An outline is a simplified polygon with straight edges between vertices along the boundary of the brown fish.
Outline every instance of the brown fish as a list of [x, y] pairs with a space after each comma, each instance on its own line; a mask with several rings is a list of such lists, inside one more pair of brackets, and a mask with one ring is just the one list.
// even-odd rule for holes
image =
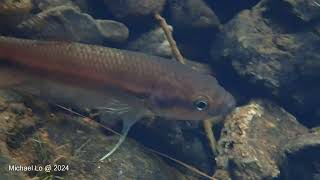
[[[170, 119], [185, 120], [203, 120], [210, 117], [224, 115], [235, 107], [235, 101], [231, 94], [229, 93], [220, 86], [214, 77], [207, 74], [203, 74], [174, 61], [158, 57], [135, 52], [79, 43], [31, 40], [5, 37], [0, 37], [0, 57], [3, 61], [11, 63], [21, 71], [40, 79], [46, 79], [64, 84], [84, 90], [89, 90], [102, 95], [105, 93], [116, 92], [116, 94], [126, 94], [122, 99], [128, 106], [135, 107], [139, 106], [154, 115]], [[112, 110], [112, 106], [105, 106], [107, 110]], [[78, 90], [73, 93], [76, 94]]]

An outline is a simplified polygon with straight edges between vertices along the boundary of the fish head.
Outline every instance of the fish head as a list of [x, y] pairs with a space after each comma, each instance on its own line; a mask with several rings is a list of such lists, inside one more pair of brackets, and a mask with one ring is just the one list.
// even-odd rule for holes
[[222, 117], [226, 115], [235, 108], [236, 102], [233, 96], [221, 86], [219, 84], [216, 79], [212, 76], [204, 74], [193, 74], [191, 73], [186, 76], [178, 79], [171, 78], [171, 82], [156, 89], [153, 99], [153, 110], [158, 116], [170, 119], [183, 120], [203, 120], [214, 117]]

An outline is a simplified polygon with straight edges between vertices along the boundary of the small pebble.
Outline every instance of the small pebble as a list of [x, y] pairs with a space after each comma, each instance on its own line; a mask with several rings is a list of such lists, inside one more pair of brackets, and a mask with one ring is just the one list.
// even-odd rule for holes
[[13, 103], [11, 104], [10, 105], [10, 111], [18, 115], [24, 115], [26, 113], [27, 109], [24, 104], [20, 103]]

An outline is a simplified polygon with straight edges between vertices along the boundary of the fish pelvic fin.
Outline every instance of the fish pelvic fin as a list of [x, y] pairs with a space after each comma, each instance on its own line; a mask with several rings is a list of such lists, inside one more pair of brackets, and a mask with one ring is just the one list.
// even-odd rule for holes
[[120, 138], [117, 143], [112, 149], [111, 151], [110, 151], [99, 160], [99, 161], [103, 161], [107, 158], [111, 156], [123, 143], [127, 137], [128, 133], [133, 125], [138, 121], [143, 118], [151, 118], [153, 117], [152, 113], [148, 110], [142, 109], [138, 110], [132, 110], [124, 114], [124, 116], [122, 116], [123, 125], [121, 134]]
[[133, 121], [124, 121], [123, 124], [122, 132], [120, 138], [117, 143], [112, 149], [111, 151], [110, 151], [99, 160], [100, 161], [102, 161], [111, 156], [122, 144], [125, 140], [128, 134], [128, 133], [133, 125], [139, 120], [136, 119], [131, 120]]

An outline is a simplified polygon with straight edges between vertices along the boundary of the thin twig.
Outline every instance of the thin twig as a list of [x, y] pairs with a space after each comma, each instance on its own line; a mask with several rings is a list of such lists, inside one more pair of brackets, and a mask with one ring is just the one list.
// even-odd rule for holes
[[189, 165], [183, 162], [173, 158], [167, 155], [162, 153], [149, 148], [144, 147], [148, 150], [156, 154], [166, 158], [173, 161], [173, 162], [177, 163], [186, 168], [202, 176], [212, 180], [217, 180], [216, 178], [212, 177], [211, 177], [205, 173], [192, 166]]
[[101, 127], [111, 132], [120, 136], [121, 136], [121, 134], [106, 126], [102, 125], [102, 124], [97, 122], [93, 120], [89, 117], [83, 115], [71, 109], [58, 104], [54, 104], [60, 108], [72, 113], [79, 116], [83, 118], [84, 121], [92, 123], [91, 125], [98, 126], [96, 127]]
[[213, 129], [212, 131], [213, 124], [211, 120], [212, 119], [206, 119], [203, 123], [204, 129], [208, 140], [213, 154], [215, 156], [217, 156], [219, 152], [218, 149], [218, 145], [216, 139], [214, 138]]
[[90, 137], [88, 140], [87, 138], [87, 141], [83, 143], [80, 147], [76, 149], [74, 155], [75, 153], [74, 157], [75, 156], [82, 151], [82, 149], [91, 141]]
[[[168, 24], [167, 24], [165, 19], [159, 14], [155, 14], [155, 18], [159, 21], [159, 23], [163, 30], [171, 47], [172, 52], [175, 57], [180, 63], [184, 64], [186, 63], [185, 60], [181, 54], [172, 35], [172, 31], [169, 28]], [[212, 119], [205, 119], [203, 122], [203, 126], [207, 137], [211, 148], [213, 153], [216, 156], [218, 154], [217, 145], [214, 135], [212, 131], [213, 124], [211, 120]]]
[[163, 30], [170, 45], [172, 53], [179, 62], [183, 64], [186, 64], [186, 62], [182, 55], [181, 54], [177, 46], [176, 42], [173, 37], [172, 34], [172, 30], [170, 30], [169, 26], [164, 18], [159, 14], [155, 14], [156, 21], [157, 20], [158, 20], [160, 25]]

